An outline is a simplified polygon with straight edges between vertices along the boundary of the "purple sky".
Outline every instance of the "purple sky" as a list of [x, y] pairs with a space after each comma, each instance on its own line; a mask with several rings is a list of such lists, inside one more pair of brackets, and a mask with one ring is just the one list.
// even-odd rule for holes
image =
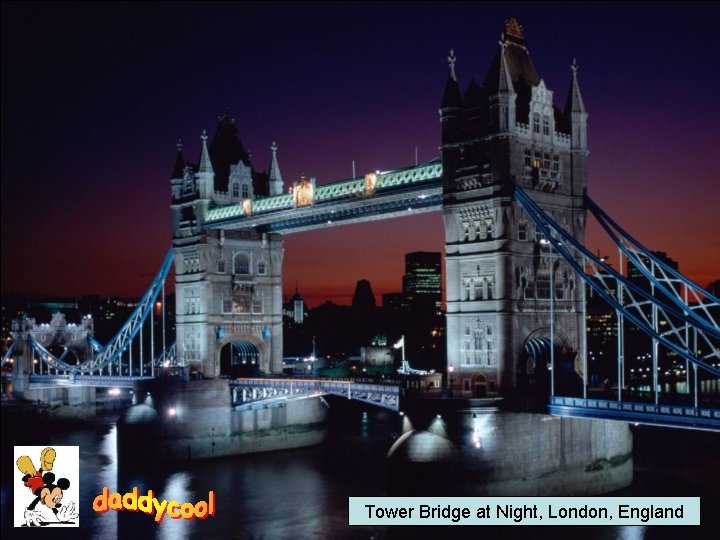
[[[176, 138], [184, 138], [186, 158], [197, 160], [202, 128], [213, 134], [217, 117], [228, 105], [257, 170], [269, 167], [271, 142], [275, 141], [286, 186], [304, 172], [324, 183], [350, 177], [354, 159], [358, 174], [413, 165], [416, 146], [421, 161], [436, 157], [440, 137], [438, 109], [447, 72], [448, 49], [456, 50], [458, 76], [463, 90], [472, 77], [482, 83], [511, 8], [523, 25], [534, 63], [560, 106], [564, 103], [573, 56], [578, 58], [580, 86], [589, 115], [589, 194], [649, 248], [666, 251], [689, 277], [704, 285], [720, 276], [720, 167], [717, 159], [720, 128], [720, 39], [716, 27], [720, 14], [718, 3], [378, 3], [126, 3], [7, 3], [2, 4], [2, 291], [64, 296], [97, 293], [104, 295], [141, 295], [171, 242], [169, 178], [174, 161]], [[376, 294], [400, 290], [405, 252], [443, 250], [443, 224], [439, 213], [287, 236], [284, 291], [291, 294], [296, 283], [311, 306], [328, 299], [347, 304], [358, 279], [369, 279]], [[588, 245], [609, 254], [609, 248], [591, 230]]]

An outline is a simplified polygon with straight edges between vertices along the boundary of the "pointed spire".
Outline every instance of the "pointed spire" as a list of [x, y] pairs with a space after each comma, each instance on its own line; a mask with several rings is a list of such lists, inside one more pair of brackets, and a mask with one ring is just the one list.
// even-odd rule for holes
[[284, 189], [282, 177], [277, 158], [277, 152], [278, 148], [274, 140], [271, 146], [272, 157], [269, 174], [269, 195], [277, 195], [282, 194]]
[[208, 137], [204, 129], [201, 136], [202, 144], [202, 148], [200, 162], [198, 170], [199, 173], [209, 172], [210, 173], [214, 173], [211, 161], [209, 155], [207, 145], [207, 141]]
[[579, 67], [575, 58], [574, 57], [571, 66], [572, 77], [570, 90], [567, 97], [564, 112], [565, 115], [569, 115], [572, 113], [586, 113], [586, 111], [577, 80], [577, 72]]
[[457, 80], [455, 69], [455, 65], [457, 61], [453, 48], [451, 49], [448, 58], [449, 72], [441, 105], [441, 108], [459, 108], [462, 104], [461, 94]]
[[500, 54], [500, 64], [498, 84], [498, 93], [505, 92], [515, 92], [507, 62], [506, 54], [507, 46], [507, 41], [503, 38], [499, 43], [501, 47]]
[[450, 70], [450, 77], [457, 83], [457, 79], [455, 71], [455, 64], [457, 60], [453, 49], [451, 49], [448, 57], [448, 61]]
[[175, 163], [173, 171], [172, 179], [176, 179], [183, 178], [185, 163], [182, 152], [182, 139], [178, 139], [176, 144], [177, 150], [177, 154]]

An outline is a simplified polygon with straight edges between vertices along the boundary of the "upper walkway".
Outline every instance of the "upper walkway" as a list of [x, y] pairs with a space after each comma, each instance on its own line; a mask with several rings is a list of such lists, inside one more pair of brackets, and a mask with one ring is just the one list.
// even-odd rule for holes
[[372, 173], [364, 177], [336, 182], [308, 189], [307, 198], [300, 200], [290, 193], [256, 199], [246, 206], [235, 204], [209, 209], [204, 226], [213, 229], [244, 229], [253, 228], [265, 232], [295, 233], [325, 227], [329, 224], [349, 224], [398, 217], [414, 213], [437, 211], [442, 208], [442, 164], [438, 159], [416, 166], [393, 171]]

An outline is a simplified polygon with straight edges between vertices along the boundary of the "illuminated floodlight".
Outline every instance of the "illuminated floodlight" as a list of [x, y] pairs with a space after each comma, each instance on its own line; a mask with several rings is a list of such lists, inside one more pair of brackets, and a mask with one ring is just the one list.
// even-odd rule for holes
[[120, 388], [112, 388], [108, 391], [109, 395], [117, 396], [121, 394], [121, 392]]
[[168, 412], [169, 416], [173, 417], [176, 416], [177, 412], [177, 410], [173, 407], [172, 407], [168, 409]]

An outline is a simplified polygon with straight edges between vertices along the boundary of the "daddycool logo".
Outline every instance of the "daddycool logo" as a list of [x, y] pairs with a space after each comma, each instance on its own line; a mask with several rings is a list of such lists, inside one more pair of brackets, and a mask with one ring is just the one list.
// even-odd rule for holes
[[93, 502], [93, 510], [98, 513], [104, 513], [111, 509], [117, 511], [123, 510], [140, 511], [150, 515], [155, 513], [155, 522], [160, 523], [164, 518], [166, 513], [173, 519], [183, 518], [189, 520], [196, 518], [201, 519], [215, 515], [215, 491], [208, 491], [208, 501], [200, 501], [194, 504], [189, 502], [181, 504], [176, 501], [158, 501], [152, 490], [148, 490], [147, 495], [139, 496], [139, 489], [134, 486], [133, 491], [121, 495], [117, 492], [110, 494], [109, 488], [104, 487], [103, 492], [96, 497]]

